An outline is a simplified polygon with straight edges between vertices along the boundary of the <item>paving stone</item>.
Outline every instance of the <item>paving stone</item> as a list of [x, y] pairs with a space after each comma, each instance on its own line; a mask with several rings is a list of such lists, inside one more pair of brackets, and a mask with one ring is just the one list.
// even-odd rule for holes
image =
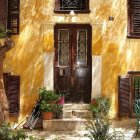
[[[84, 137], [84, 134], [88, 133], [86, 132], [84, 128], [81, 128], [81, 130], [69, 131], [52, 131], [36, 130], [26, 132], [31, 136], [31, 135], [39, 138], [44, 138], [46, 140], [89, 140], [89, 138]], [[140, 133], [136, 138], [135, 135], [136, 123], [136, 119], [124, 119], [120, 120], [110, 120], [112, 123], [112, 127], [117, 131], [123, 132], [124, 136], [124, 140], [140, 140]], [[116, 139], [119, 140], [123, 140], [121, 139]]]

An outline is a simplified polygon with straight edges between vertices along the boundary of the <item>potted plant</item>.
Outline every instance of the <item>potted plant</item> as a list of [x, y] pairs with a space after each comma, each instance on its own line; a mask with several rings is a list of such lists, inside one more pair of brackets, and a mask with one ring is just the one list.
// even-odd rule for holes
[[60, 95], [60, 97], [58, 101], [58, 103], [63, 105], [65, 102], [65, 96], [66, 96], [70, 93], [62, 92], [58, 94]]
[[93, 117], [96, 117], [98, 114], [99, 117], [103, 117], [108, 115], [111, 105], [111, 102], [109, 97], [101, 96], [99, 97], [98, 97], [95, 99], [93, 100], [95, 101], [90, 104], [90, 109], [93, 113]]
[[54, 109], [53, 110], [54, 114], [54, 118], [57, 119], [62, 119], [63, 117], [63, 112], [62, 108], [63, 110], [63, 105], [59, 104], [54, 104]]
[[42, 115], [42, 119], [44, 120], [48, 120], [52, 119], [53, 111], [53, 104], [47, 104], [45, 100], [42, 100], [40, 104], [40, 108]]
[[46, 103], [50, 103], [48, 104], [52, 103], [56, 103], [58, 101], [59, 97], [59, 96], [56, 92], [56, 91], [51, 90], [47, 90], [44, 86], [43, 88], [40, 88], [39, 95], [40, 95], [40, 99], [46, 101]]

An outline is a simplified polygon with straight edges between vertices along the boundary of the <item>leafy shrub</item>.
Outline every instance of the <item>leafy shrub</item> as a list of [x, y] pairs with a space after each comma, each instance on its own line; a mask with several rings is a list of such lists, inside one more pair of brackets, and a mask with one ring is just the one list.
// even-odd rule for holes
[[90, 106], [90, 110], [97, 116], [103, 117], [107, 115], [108, 115], [111, 105], [111, 102], [109, 97], [101, 96], [97, 98], [96, 98], [93, 104], [91, 102]]
[[40, 98], [41, 100], [45, 100], [46, 102], [57, 101], [59, 99], [60, 95], [58, 95], [55, 91], [51, 90], [47, 90], [44, 86], [43, 88], [40, 88], [39, 92]]
[[119, 138], [121, 140], [123, 140], [124, 136], [124, 134], [122, 132], [113, 130], [113, 132], [109, 132], [109, 131], [111, 127], [111, 125], [107, 120], [99, 118], [95, 118], [97, 119], [93, 122], [94, 121], [90, 121], [87, 125], [86, 129], [88, 132], [88, 133], [84, 135], [89, 138], [91, 139], [89, 140], [115, 140]]
[[25, 140], [27, 138], [30, 140], [42, 140], [44, 139], [40, 139], [32, 137], [33, 136], [28, 137], [26, 133], [23, 129], [12, 129], [9, 123], [3, 123], [0, 128], [0, 140]]
[[53, 112], [58, 113], [58, 112], [62, 112], [63, 106], [64, 105], [58, 104], [54, 104]]
[[41, 111], [46, 112], [53, 112], [54, 108], [54, 105], [56, 104], [47, 104], [45, 100], [42, 100], [40, 104], [40, 107]]
[[27, 134], [23, 131], [25, 130], [12, 130], [10, 126], [11, 125], [7, 123], [3, 123], [1, 127], [0, 128], [0, 137], [1, 139], [0, 140], [20, 140], [18, 139], [23, 140], [26, 138], [27, 138]]

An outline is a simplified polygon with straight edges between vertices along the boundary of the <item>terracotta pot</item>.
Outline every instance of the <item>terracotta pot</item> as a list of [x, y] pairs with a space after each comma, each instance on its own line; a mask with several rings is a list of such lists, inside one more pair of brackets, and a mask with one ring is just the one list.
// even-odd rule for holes
[[96, 105], [97, 103], [96, 99], [92, 99], [91, 102], [91, 104]]
[[45, 120], [51, 120], [53, 115], [53, 113], [51, 112], [42, 112], [42, 119]]

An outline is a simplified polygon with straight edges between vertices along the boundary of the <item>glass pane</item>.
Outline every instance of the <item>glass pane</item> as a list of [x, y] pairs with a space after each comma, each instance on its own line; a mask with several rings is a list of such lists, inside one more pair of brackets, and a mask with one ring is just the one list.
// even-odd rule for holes
[[134, 76], [134, 92], [135, 96], [134, 94], [135, 97], [133, 98], [138, 99], [140, 99], [140, 76]]
[[68, 66], [69, 64], [69, 31], [67, 30], [59, 30], [59, 41], [58, 39], [59, 45], [59, 56], [58, 54], [59, 60], [59, 65], [62, 66]]
[[78, 34], [77, 41], [78, 45], [77, 43], [77, 64], [80, 65], [85, 65], [86, 67], [87, 63], [87, 30], [78, 30]]
[[84, 10], [85, 8], [85, 0], [60, 0], [60, 10]]

